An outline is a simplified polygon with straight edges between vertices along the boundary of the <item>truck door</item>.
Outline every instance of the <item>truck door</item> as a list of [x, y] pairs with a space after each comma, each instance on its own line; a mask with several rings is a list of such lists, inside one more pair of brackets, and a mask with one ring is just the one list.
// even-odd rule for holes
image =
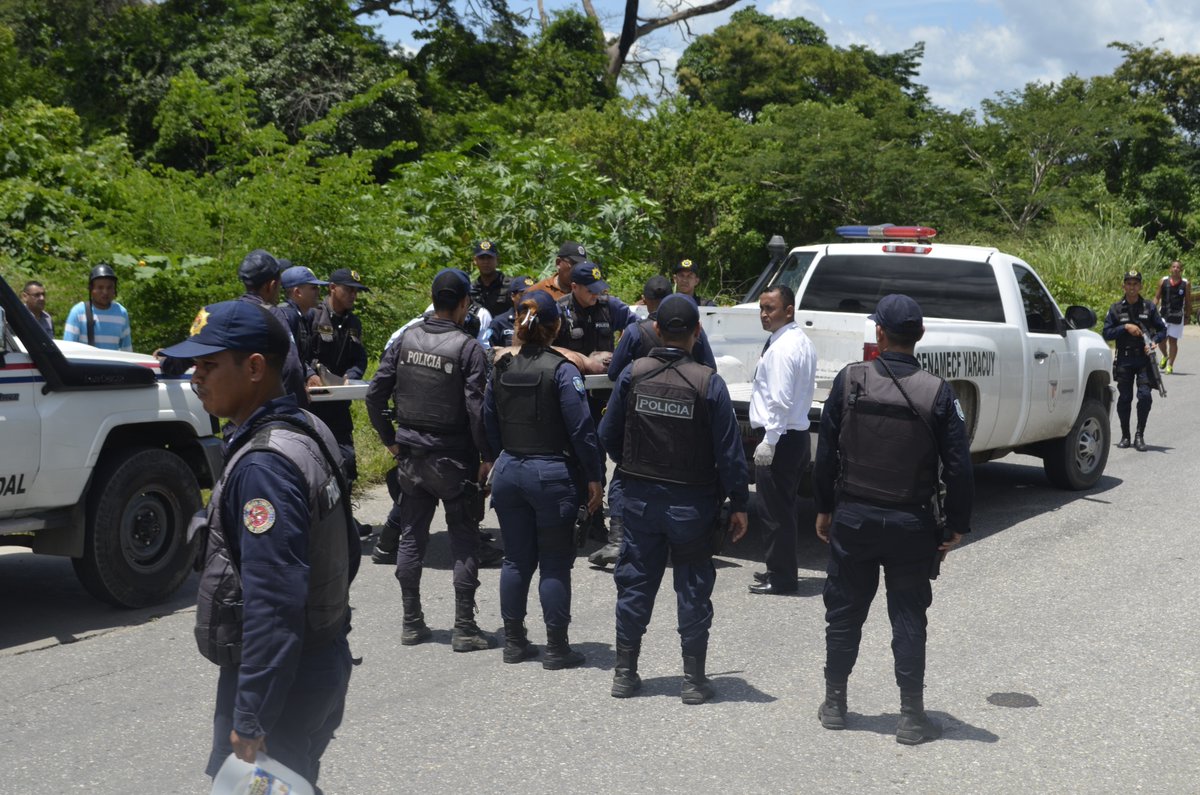
[[1055, 303], [1035, 274], [1022, 264], [1014, 262], [1012, 266], [1022, 300], [1027, 337], [1026, 353], [1029, 372], [1029, 406], [1024, 439], [1031, 441], [1059, 437], [1067, 433], [1075, 419], [1075, 410], [1078, 404], [1078, 367], [1066, 338], [1066, 327]]
[[0, 518], [30, 505], [30, 497], [40, 464], [41, 438], [40, 419], [35, 401], [39, 393], [41, 379], [28, 354], [19, 348], [7, 325], [3, 320], [4, 310], [0, 309], [0, 408], [0, 485]]

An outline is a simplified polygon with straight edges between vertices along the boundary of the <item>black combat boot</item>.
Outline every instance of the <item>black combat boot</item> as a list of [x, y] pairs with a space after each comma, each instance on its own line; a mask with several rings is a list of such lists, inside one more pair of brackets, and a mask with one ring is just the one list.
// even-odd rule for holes
[[390, 522], [385, 522], [381, 529], [371, 556], [372, 563], [384, 565], [395, 565], [397, 560], [398, 541], [402, 529]]
[[623, 532], [623, 518], [614, 516], [609, 518], [609, 527], [607, 537], [607, 543], [588, 557], [588, 563], [598, 567], [606, 567], [615, 563], [619, 555]]
[[847, 700], [847, 682], [834, 682], [826, 678], [826, 698], [819, 707], [818, 716], [822, 726], [827, 729], [834, 730], [843, 730], [846, 726]]
[[616, 647], [616, 658], [611, 695], [616, 698], [627, 698], [632, 696], [641, 688], [642, 682], [637, 670], [640, 644], [626, 646], [617, 640]]
[[1116, 445], [1117, 448], [1122, 449], [1127, 449], [1132, 445], [1128, 431], [1123, 431], [1120, 439]]
[[537, 647], [529, 642], [526, 628], [523, 621], [515, 620], [504, 620], [505, 642], [503, 653], [503, 662], [508, 663], [518, 663], [535, 657], [539, 654]]
[[905, 691], [901, 690], [901, 715], [896, 734], [897, 743], [915, 746], [926, 741], [940, 738], [942, 734], [942, 729], [939, 723], [928, 716], [925, 712], [923, 706], [923, 691]]
[[1140, 428], [1136, 433], [1134, 437], [1133, 445], [1136, 450], [1140, 452], [1145, 452], [1147, 449], [1143, 436], [1143, 432]]
[[683, 655], [684, 678], [681, 690], [681, 699], [684, 704], [701, 704], [713, 698], [715, 692], [710, 681], [705, 675], [705, 668], [706, 652], [693, 656]]
[[584, 655], [570, 648], [568, 640], [568, 632], [566, 627], [554, 628], [547, 626], [547, 642], [545, 655], [542, 663], [545, 670], [558, 670], [576, 667], [585, 661]]
[[432, 638], [432, 631], [425, 625], [418, 589], [402, 588], [402, 600], [404, 617], [401, 638], [402, 645], [416, 645]]
[[452, 650], [456, 652], [468, 652], [478, 650], [485, 650], [495, 647], [492, 639], [481, 630], [474, 619], [475, 610], [474, 589], [455, 589], [455, 622], [451, 639]]

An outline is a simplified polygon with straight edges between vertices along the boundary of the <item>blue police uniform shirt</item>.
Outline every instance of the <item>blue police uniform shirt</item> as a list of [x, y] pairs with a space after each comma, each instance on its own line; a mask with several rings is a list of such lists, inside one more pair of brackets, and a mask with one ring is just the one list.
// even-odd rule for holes
[[[640, 345], [642, 333], [641, 325], [635, 320], [625, 329], [613, 354], [607, 373], [609, 379], [615, 381], [626, 366], [633, 362], [637, 358], [636, 353]], [[711, 368], [716, 369], [715, 357], [712, 350], [705, 332], [701, 329], [700, 337], [695, 341], [692, 352], [692, 359]], [[654, 319], [653, 312], [648, 319]]]
[[619, 299], [610, 295], [600, 295], [598, 302], [591, 307], [585, 309], [579, 306], [572, 295], [568, 294], [569, 300], [565, 302], [565, 306], [560, 303], [560, 308], [565, 310], [562, 319], [563, 329], [560, 333], [560, 338], [556, 344], [561, 344], [564, 333], [569, 336], [569, 329], [571, 325], [571, 314], [577, 312], [587, 315], [597, 312], [600, 305], [606, 303], [608, 307], [611, 331], [614, 336], [619, 332], [628, 331], [627, 327], [637, 322], [638, 318], [631, 308]]
[[[598, 482], [602, 480], [604, 468], [603, 454], [599, 447], [596, 432], [588, 406], [582, 377], [576, 366], [568, 361], [555, 369], [555, 382], [558, 388], [559, 402], [562, 418], [576, 458], [587, 482]], [[499, 417], [493, 387], [494, 378], [489, 378], [484, 401], [483, 415], [485, 428], [492, 450], [502, 451]]]
[[[711, 432], [714, 456], [721, 488], [729, 498], [732, 512], [746, 512], [749, 498], [748, 483], [749, 476], [740, 431], [725, 381], [714, 372], [707, 393], [708, 414], [711, 420]], [[600, 443], [617, 465], [622, 462], [625, 427], [626, 399], [632, 377], [632, 366], [626, 366], [618, 377], [599, 428]], [[714, 486], [689, 486], [643, 481], [649, 486], [662, 492], [665, 498], [672, 499], [673, 495], [692, 495], [697, 498], [713, 491]], [[687, 355], [683, 350], [674, 348], [654, 348], [651, 354], [679, 358]], [[624, 479], [627, 488], [632, 478]]]
[[[304, 644], [309, 577], [308, 538], [311, 517], [308, 505], [308, 488], [298, 467], [271, 451], [249, 451], [243, 456], [227, 479], [219, 508], [230, 549], [239, 561], [244, 603], [241, 659], [234, 708], [234, 729], [243, 737], [256, 737], [270, 730], [281, 713], [300, 663]], [[287, 395], [265, 403], [228, 437], [227, 446], [254, 425], [255, 420], [267, 414], [286, 414], [308, 422], [298, 408], [294, 396]], [[356, 569], [357, 555], [351, 554], [351, 577]], [[350, 548], [352, 552], [359, 545], [354, 535]]]
[[1102, 332], [1103, 339], [1116, 343], [1118, 355], [1141, 355], [1144, 345], [1139, 338], [1128, 333], [1118, 318], [1123, 310], [1130, 315], [1130, 322], [1138, 322], [1138, 315], [1144, 312], [1147, 316], [1147, 328], [1153, 335], [1152, 340], [1155, 344], [1162, 342], [1166, 335], [1167, 326], [1153, 303], [1143, 297], [1139, 299], [1141, 306], [1131, 305], [1123, 298], [1111, 305], [1106, 315]]
[[[948, 531], [966, 534], [970, 529], [970, 517], [974, 494], [973, 475], [965, 423], [960, 413], [952, 387], [944, 382], [936, 398], [933, 410], [934, 426], [942, 468], [942, 480], [946, 486], [945, 510]], [[817, 513], [832, 513], [836, 502], [836, 485], [839, 473], [838, 448], [844, 398], [845, 368], [835, 378], [822, 413], [813, 473], [814, 501]], [[914, 356], [895, 352], [885, 352], [880, 356], [888, 361], [898, 378], [922, 368]]]
[[493, 319], [488, 331], [488, 344], [493, 347], [508, 347], [514, 345], [515, 319], [515, 311], [510, 308], [507, 312], [500, 314]]

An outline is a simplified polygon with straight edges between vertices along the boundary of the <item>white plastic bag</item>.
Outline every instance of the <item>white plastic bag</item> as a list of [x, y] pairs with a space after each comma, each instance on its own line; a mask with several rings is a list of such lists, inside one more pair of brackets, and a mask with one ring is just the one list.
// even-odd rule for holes
[[211, 795], [314, 795], [314, 789], [302, 776], [281, 763], [259, 752], [254, 763], [243, 762], [231, 753], [214, 778]]

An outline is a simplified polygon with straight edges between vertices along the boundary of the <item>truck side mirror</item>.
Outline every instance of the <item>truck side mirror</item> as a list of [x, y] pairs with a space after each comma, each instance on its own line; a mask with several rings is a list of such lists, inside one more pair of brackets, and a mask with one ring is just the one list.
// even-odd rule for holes
[[1090, 329], [1096, 325], [1097, 319], [1095, 312], [1087, 307], [1076, 305], [1072, 305], [1066, 309], [1065, 317], [1067, 324], [1070, 329], [1079, 330]]

